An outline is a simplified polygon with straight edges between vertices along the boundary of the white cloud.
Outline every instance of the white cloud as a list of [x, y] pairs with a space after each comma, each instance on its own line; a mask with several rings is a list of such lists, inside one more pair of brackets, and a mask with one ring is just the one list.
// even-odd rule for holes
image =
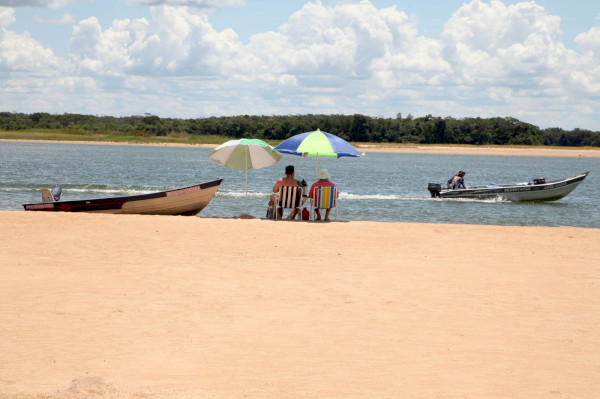
[[575, 40], [581, 47], [590, 52], [594, 54], [598, 57], [600, 57], [600, 26], [592, 28], [587, 32], [582, 33], [576, 36]]
[[369, 76], [372, 62], [397, 50], [405, 48], [410, 40], [416, 38], [416, 29], [405, 14], [393, 8], [378, 10], [369, 2], [364, 1], [356, 4], [347, 4], [335, 7], [326, 7], [319, 3], [308, 3], [300, 10], [292, 15], [287, 23], [276, 32], [268, 32], [252, 36], [249, 47], [253, 53], [258, 54], [276, 71], [300, 74], [331, 74], [362, 77]]
[[462, 6], [445, 25], [443, 36], [446, 59], [451, 62], [456, 73], [457, 82], [472, 84], [486, 83], [493, 84], [507, 84], [521, 78], [526, 80], [545, 71], [554, 64], [557, 58], [569, 57], [569, 52], [558, 40], [561, 34], [559, 17], [549, 15], [545, 9], [533, 2], [523, 3], [507, 6], [502, 1], [492, 1], [488, 4], [479, 0], [475, 0], [470, 3]]
[[40, 23], [52, 25], [63, 26], [72, 25], [76, 23], [77, 21], [75, 16], [70, 14], [63, 14], [63, 16], [59, 19], [47, 18], [36, 16], [34, 19], [36, 23]]
[[0, 0], [0, 6], [13, 7], [34, 7], [54, 9], [68, 6], [68, 5], [84, 1], [94, 1], [92, 0]]
[[5, 7], [0, 7], [0, 27], [5, 27], [9, 25], [15, 21], [14, 13], [14, 9], [9, 8]]
[[225, 8], [236, 7], [241, 7], [245, 4], [245, 0], [126, 0], [129, 4], [155, 6], [160, 5], [183, 6], [187, 6], [200, 9], [207, 11], [214, 11]]
[[[407, 83], [411, 85], [431, 83], [450, 71], [448, 63], [443, 60], [441, 42], [419, 36], [415, 22], [403, 12], [394, 7], [379, 9], [367, 0], [330, 7], [324, 6], [320, 3], [308, 3], [291, 17], [277, 32], [268, 32], [252, 36], [248, 47], [252, 53], [263, 59], [271, 71], [296, 77], [299, 104], [307, 107], [313, 112], [323, 112], [319, 105], [348, 103], [347, 98], [358, 99], [351, 112], [358, 112], [365, 103], [359, 98], [380, 99], [393, 94], [398, 88]], [[303, 95], [315, 89], [326, 94], [329, 87], [338, 89], [320, 97]]]
[[127, 74], [140, 75], [157, 75], [186, 76], [193, 75], [216, 76], [229, 76], [237, 74], [251, 76], [258, 71], [252, 66], [259, 61], [247, 51], [235, 33], [230, 29], [218, 32], [211, 26], [206, 15], [195, 13], [185, 7], [160, 6], [151, 8], [152, 19], [116, 20], [109, 29], [103, 30], [96, 18], [92, 17], [80, 22], [74, 29], [71, 41], [72, 56], [78, 69], [85, 73], [113, 75]]
[[43, 47], [42, 45], [27, 34], [18, 34], [14, 32], [0, 30], [0, 71], [14, 72], [18, 73], [25, 72], [30, 72], [36, 75], [43, 76], [52, 76], [64, 71], [65, 64], [62, 60], [55, 56], [51, 50]]
[[[580, 103], [590, 96], [600, 96], [600, 77], [595, 66], [590, 60], [600, 49], [593, 30], [578, 37], [578, 42], [591, 52], [585, 56], [569, 49], [561, 42], [560, 18], [550, 14], [542, 7], [534, 2], [523, 2], [508, 6], [500, 1], [485, 2], [474, 0], [458, 9], [446, 24], [443, 32], [444, 58], [451, 66], [453, 73], [448, 76], [445, 86], [454, 88], [455, 109], [474, 110], [473, 114], [484, 116], [491, 110], [543, 125], [563, 126], [582, 110]], [[585, 119], [591, 116], [579, 116], [579, 124]], [[531, 115], [537, 115], [533, 121]]]
[[[150, 18], [116, 20], [104, 28], [95, 16], [74, 23], [69, 58], [60, 59], [29, 35], [0, 29], [0, 72], [10, 75], [0, 92], [0, 108], [19, 103], [23, 111], [73, 112], [121, 115], [148, 112], [161, 116], [182, 117], [241, 114], [358, 113], [381, 116], [394, 116], [398, 113], [418, 115], [465, 116], [512, 116], [544, 126], [584, 127], [599, 123], [596, 115], [581, 103], [597, 103], [600, 90], [600, 26], [577, 35], [576, 42], [584, 52], [568, 49], [561, 41], [560, 19], [533, 1], [507, 5], [501, 1], [474, 0], [461, 6], [446, 23], [441, 39], [432, 39], [419, 34], [417, 22], [397, 7], [377, 8], [369, 1], [343, 3], [330, 7], [318, 2], [308, 2], [276, 30], [254, 34], [245, 45], [233, 29], [215, 30], [205, 8], [217, 2], [174, 0], [150, 8]], [[0, 8], [0, 28], [15, 21], [13, 10]], [[15, 103], [15, 93], [35, 93]], [[236, 6], [241, 1], [218, 2], [221, 6]], [[56, 76], [44, 87], [44, 74]], [[50, 89], [54, 102], [41, 98]], [[138, 4], [155, 4], [150, 0], [130, 0]]]

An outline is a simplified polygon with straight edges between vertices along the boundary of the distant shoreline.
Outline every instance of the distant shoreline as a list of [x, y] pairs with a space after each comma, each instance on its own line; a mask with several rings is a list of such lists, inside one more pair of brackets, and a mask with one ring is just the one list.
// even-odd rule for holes
[[[565, 157], [589, 157], [600, 158], [600, 148], [584, 147], [550, 147], [528, 146], [486, 146], [464, 145], [433, 145], [399, 144], [353, 143], [357, 149], [366, 153], [372, 152], [377, 153], [437, 154], [474, 155], [532, 156]], [[216, 144], [158, 143], [140, 143], [105, 141], [47, 140], [9, 139], [0, 139], [0, 141], [15, 142], [33, 142], [102, 145], [125, 145], [148, 146], [176, 147], [216, 148]]]

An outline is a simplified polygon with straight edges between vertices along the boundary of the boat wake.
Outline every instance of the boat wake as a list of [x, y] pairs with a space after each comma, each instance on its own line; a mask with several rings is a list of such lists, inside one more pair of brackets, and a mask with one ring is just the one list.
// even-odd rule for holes
[[498, 197], [486, 198], [487, 199], [467, 198], [451, 198], [447, 199], [447, 198], [442, 199], [438, 198], [427, 198], [428, 200], [437, 201], [451, 202], [462, 203], [460, 202], [469, 203], [510, 203], [514, 202], [503, 197], [499, 196]]
[[[174, 186], [150, 186], [128, 185], [106, 185], [86, 184], [82, 185], [74, 184], [60, 184], [63, 192], [63, 199], [70, 198], [87, 197], [91, 196], [97, 198], [106, 197], [139, 195], [174, 189]], [[354, 201], [366, 200], [373, 201], [441, 201], [441, 199], [428, 196], [412, 195], [384, 194], [357, 194], [341, 192], [340, 199]], [[269, 198], [272, 193], [268, 192], [262, 192], [238, 190], [224, 189], [220, 187], [215, 196], [221, 198], [241, 199], [245, 198], [254, 199], [258, 199]], [[10, 192], [39, 193], [42, 188], [53, 188], [55, 184], [43, 185], [14, 184], [9, 186], [0, 186], [0, 192]], [[461, 202], [493, 203], [508, 202], [511, 201], [498, 197], [490, 199], [478, 199], [466, 198], [444, 199], [444, 201]]]
[[[356, 200], [395, 201], [424, 201], [434, 200], [429, 196], [411, 195], [383, 194], [356, 194], [344, 192], [340, 192], [339, 198], [342, 200]], [[249, 190], [247, 194], [242, 190], [235, 190], [221, 189], [217, 192], [216, 197], [225, 198], [248, 198], [267, 198], [273, 193], [267, 192], [253, 192]]]

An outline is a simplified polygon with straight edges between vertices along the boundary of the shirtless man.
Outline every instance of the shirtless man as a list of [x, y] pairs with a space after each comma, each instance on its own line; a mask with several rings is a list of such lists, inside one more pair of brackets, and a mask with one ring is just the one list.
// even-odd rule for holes
[[[288, 186], [297, 187], [298, 184], [294, 177], [295, 172], [294, 171], [294, 165], [288, 165], [285, 169], [285, 178], [279, 178], [275, 184], [273, 188], [273, 193], [279, 193], [280, 187], [284, 186]], [[294, 219], [299, 210], [296, 207], [290, 215], [288, 219]], [[283, 217], [282, 216], [282, 209], [280, 208], [276, 211], [279, 212], [279, 218]], [[271, 196], [271, 203], [274, 204], [274, 196]]]

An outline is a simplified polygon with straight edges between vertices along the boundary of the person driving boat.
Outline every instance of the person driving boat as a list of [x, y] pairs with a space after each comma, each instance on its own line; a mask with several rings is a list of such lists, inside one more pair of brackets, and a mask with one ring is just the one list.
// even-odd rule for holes
[[465, 172], [461, 170], [458, 174], [454, 175], [448, 182], [448, 188], [453, 189], [466, 189], [467, 187], [464, 180]]

